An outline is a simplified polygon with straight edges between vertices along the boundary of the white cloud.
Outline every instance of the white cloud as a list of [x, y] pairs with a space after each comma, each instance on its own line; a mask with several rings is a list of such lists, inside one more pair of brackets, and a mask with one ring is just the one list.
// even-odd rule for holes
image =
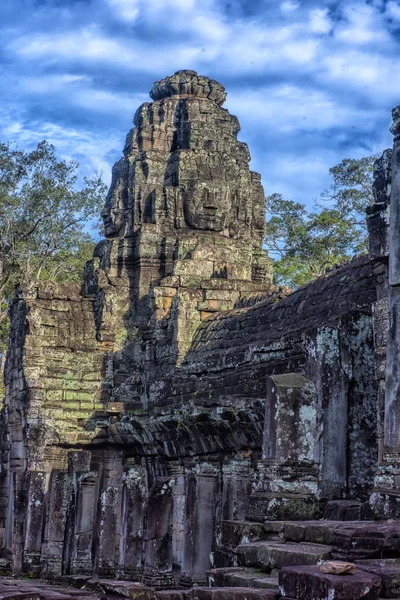
[[317, 34], [326, 34], [330, 32], [332, 28], [332, 23], [328, 15], [328, 9], [315, 9], [310, 12], [310, 31]]
[[299, 7], [299, 3], [295, 1], [291, 0], [288, 0], [280, 3], [280, 10], [283, 14], [292, 13], [296, 11]]
[[139, 14], [139, 0], [107, 0], [108, 5], [111, 9], [116, 11], [117, 15], [121, 17], [122, 19], [130, 22], [135, 21]]
[[[153, 20], [165, 19], [166, 13], [172, 22], [180, 13], [188, 14], [196, 8], [196, 0], [105, 0], [106, 3], [116, 16], [122, 20], [131, 23], [137, 20], [139, 16], [145, 19], [149, 17]], [[199, 12], [199, 6], [196, 12]]]
[[269, 86], [252, 93], [236, 93], [234, 98], [230, 98], [228, 106], [236, 114], [245, 115], [246, 120], [256, 122], [259, 129], [273, 130], [280, 133], [309, 132], [327, 131], [331, 128], [344, 128], [348, 130], [355, 124], [367, 131], [371, 131], [376, 114], [359, 106], [346, 105], [338, 98], [323, 91], [308, 89], [288, 84]]
[[111, 165], [106, 156], [108, 152], [117, 148], [122, 150], [123, 141], [117, 131], [111, 135], [109, 131], [105, 134], [72, 127], [64, 127], [50, 121], [45, 121], [41, 123], [35, 122], [30, 125], [13, 120], [5, 111], [0, 111], [1, 118], [0, 135], [2, 139], [15, 141], [18, 146], [25, 149], [32, 149], [44, 138], [55, 146], [58, 154], [63, 160], [80, 157], [80, 176], [90, 176], [96, 171], [101, 171], [106, 184], [110, 184], [111, 170]]
[[[70, 3], [67, 13], [60, 11], [58, 22], [49, 22], [47, 6], [56, 1], [48, 0], [45, 10], [37, 12], [33, 25], [21, 14], [21, 22], [3, 26], [5, 56], [10, 65], [3, 75], [0, 91], [10, 116], [0, 124], [5, 139], [17, 138], [28, 143], [28, 138], [48, 136], [67, 153], [87, 156], [87, 163], [108, 164], [104, 156], [114, 147], [121, 147], [126, 131], [115, 130], [111, 142], [104, 131], [112, 125], [121, 128], [142, 101], [148, 99], [149, 82], [183, 68], [191, 68], [220, 80], [228, 90], [228, 107], [237, 113], [244, 126], [243, 138], [258, 140], [259, 131], [297, 138], [306, 135], [309, 145], [336, 145], [318, 167], [318, 172], [338, 162], [345, 146], [348, 157], [357, 151], [358, 145], [349, 141], [348, 131], [355, 127], [363, 132], [367, 141], [384, 139], [376, 129], [385, 117], [390, 125], [390, 108], [400, 100], [396, 75], [399, 64], [399, 44], [392, 32], [400, 18], [400, 1], [389, 0], [384, 11], [384, 0], [338, 0], [334, 15], [323, 7], [326, 2], [302, 3], [297, 0], [281, 0], [261, 10], [262, 3], [254, 4], [255, 14], [251, 16], [225, 11], [225, 2], [217, 0], [96, 0], [96, 13], [92, 3]], [[265, 152], [276, 155], [274, 176], [280, 185], [293, 189], [299, 173], [315, 162], [315, 154], [307, 147], [301, 161], [288, 146], [264, 150], [260, 144], [254, 152], [254, 161], [262, 171]], [[99, 123], [99, 132], [92, 126], [61, 127], [56, 114], [76, 115], [78, 107], [90, 123]], [[27, 126], [17, 109], [18, 101], [21, 107], [30, 106], [29, 115], [35, 114], [32, 106], [41, 104], [39, 121]], [[329, 128], [338, 130], [335, 140], [325, 141]], [[302, 177], [305, 190], [313, 178]], [[131, 95], [126, 90], [128, 81], [134, 82]], [[122, 115], [116, 125], [113, 115]], [[147, 83], [139, 83], [142, 75]]]
[[394, 20], [395, 21], [400, 21], [400, 3], [392, 0], [387, 3], [385, 12], [387, 17]]
[[344, 21], [336, 28], [335, 35], [336, 39], [350, 45], [357, 45], [374, 44], [376, 49], [378, 47], [382, 48], [382, 44], [389, 42], [390, 37], [384, 25], [381, 13], [372, 6], [367, 5], [363, 2], [358, 2], [344, 7], [343, 12]]
[[10, 44], [9, 49], [15, 51], [21, 55], [30, 59], [40, 58], [50, 63], [54, 62], [57, 58], [97, 61], [119, 65], [127, 65], [139, 59], [138, 53], [131, 48], [122, 44], [117, 40], [105, 36], [95, 27], [90, 27], [75, 31], [57, 35], [47, 34], [30, 35], [18, 38]]

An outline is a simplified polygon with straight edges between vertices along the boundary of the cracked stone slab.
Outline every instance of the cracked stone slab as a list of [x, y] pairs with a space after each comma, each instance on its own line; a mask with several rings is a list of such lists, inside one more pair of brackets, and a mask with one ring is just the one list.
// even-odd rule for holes
[[329, 599], [340, 600], [378, 600], [381, 589], [381, 580], [378, 576], [359, 570], [353, 575], [332, 575], [322, 573], [318, 567], [299, 566], [283, 568], [279, 574], [279, 578], [280, 592], [284, 598], [294, 598], [300, 600], [310, 599], [315, 600], [325, 600]]

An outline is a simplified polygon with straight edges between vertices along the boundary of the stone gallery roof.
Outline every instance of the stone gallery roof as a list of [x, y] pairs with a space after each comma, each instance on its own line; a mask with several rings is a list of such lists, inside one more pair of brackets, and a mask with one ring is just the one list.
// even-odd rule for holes
[[236, 309], [211, 316], [202, 323], [195, 336], [190, 350], [186, 357], [186, 369], [193, 372], [218, 370], [222, 368], [231, 368], [233, 363], [247, 362], [257, 352], [272, 352], [280, 347], [281, 340], [307, 330], [333, 325], [341, 315], [354, 311], [370, 311], [372, 302], [376, 300], [376, 288], [379, 278], [384, 278], [384, 264], [371, 262], [367, 256], [361, 256], [285, 297], [274, 295], [261, 302], [249, 307]]

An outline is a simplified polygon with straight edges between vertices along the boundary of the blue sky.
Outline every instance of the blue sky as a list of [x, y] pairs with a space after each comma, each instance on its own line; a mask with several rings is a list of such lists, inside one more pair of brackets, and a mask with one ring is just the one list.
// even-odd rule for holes
[[400, 2], [379, 0], [343, 0], [335, 2], [319, 0], [45, 0], [0, 0], [1, 41], [0, 140], [15, 142], [23, 148], [30, 148], [43, 138], [52, 141], [62, 156], [79, 159], [83, 175], [102, 169], [105, 181], [109, 182], [111, 165], [120, 157], [126, 133], [130, 128], [136, 108], [146, 100], [153, 82], [179, 69], [188, 68], [221, 81], [229, 92], [226, 107], [239, 118], [242, 128], [239, 137], [250, 145], [253, 169], [261, 173], [266, 193], [279, 192], [292, 199], [312, 204], [329, 181], [328, 169], [344, 158], [366, 156], [391, 146], [390, 109], [400, 103]]

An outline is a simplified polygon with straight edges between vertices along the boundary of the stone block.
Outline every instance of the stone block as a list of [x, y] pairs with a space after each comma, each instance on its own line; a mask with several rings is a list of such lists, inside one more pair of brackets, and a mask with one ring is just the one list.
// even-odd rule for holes
[[190, 600], [192, 596], [191, 591], [187, 590], [164, 590], [160, 591], [156, 591], [154, 595], [155, 600]]
[[279, 592], [271, 590], [244, 588], [206, 588], [198, 587], [193, 589], [192, 596], [192, 600], [257, 600], [261, 599], [266, 600], [279, 600], [280, 596]]
[[331, 547], [317, 544], [295, 543], [285, 543], [267, 542], [256, 542], [239, 545], [236, 551], [240, 565], [250, 567], [258, 567], [264, 570], [269, 571], [274, 568], [280, 569], [285, 566], [310, 565], [314, 565], [323, 560], [327, 560], [331, 555]]
[[283, 375], [274, 375], [268, 378], [265, 420], [263, 444], [263, 458], [282, 462], [286, 460], [311, 461], [315, 460], [315, 449], [317, 418], [315, 402], [316, 392], [314, 384], [298, 373], [288, 373]]
[[[380, 577], [382, 588], [382, 596], [385, 598], [400, 598], [400, 566], [392, 566], [383, 564], [382, 566], [378, 565], [359, 564], [358, 562], [357, 567], [362, 570]], [[385, 563], [384, 559], [382, 562]]]
[[261, 523], [255, 523], [231, 521], [223, 521], [218, 525], [217, 538], [218, 547], [225, 549], [234, 550], [239, 544], [254, 541], [265, 539], [267, 534]]
[[302, 567], [290, 567], [281, 569], [279, 576], [279, 586], [283, 597], [290, 597], [301, 600], [309, 599], [318, 600], [326, 600], [331, 598], [337, 600], [378, 600], [381, 588], [381, 582], [379, 577], [359, 570], [353, 575], [333, 575], [323, 574], [318, 567], [300, 566]]

